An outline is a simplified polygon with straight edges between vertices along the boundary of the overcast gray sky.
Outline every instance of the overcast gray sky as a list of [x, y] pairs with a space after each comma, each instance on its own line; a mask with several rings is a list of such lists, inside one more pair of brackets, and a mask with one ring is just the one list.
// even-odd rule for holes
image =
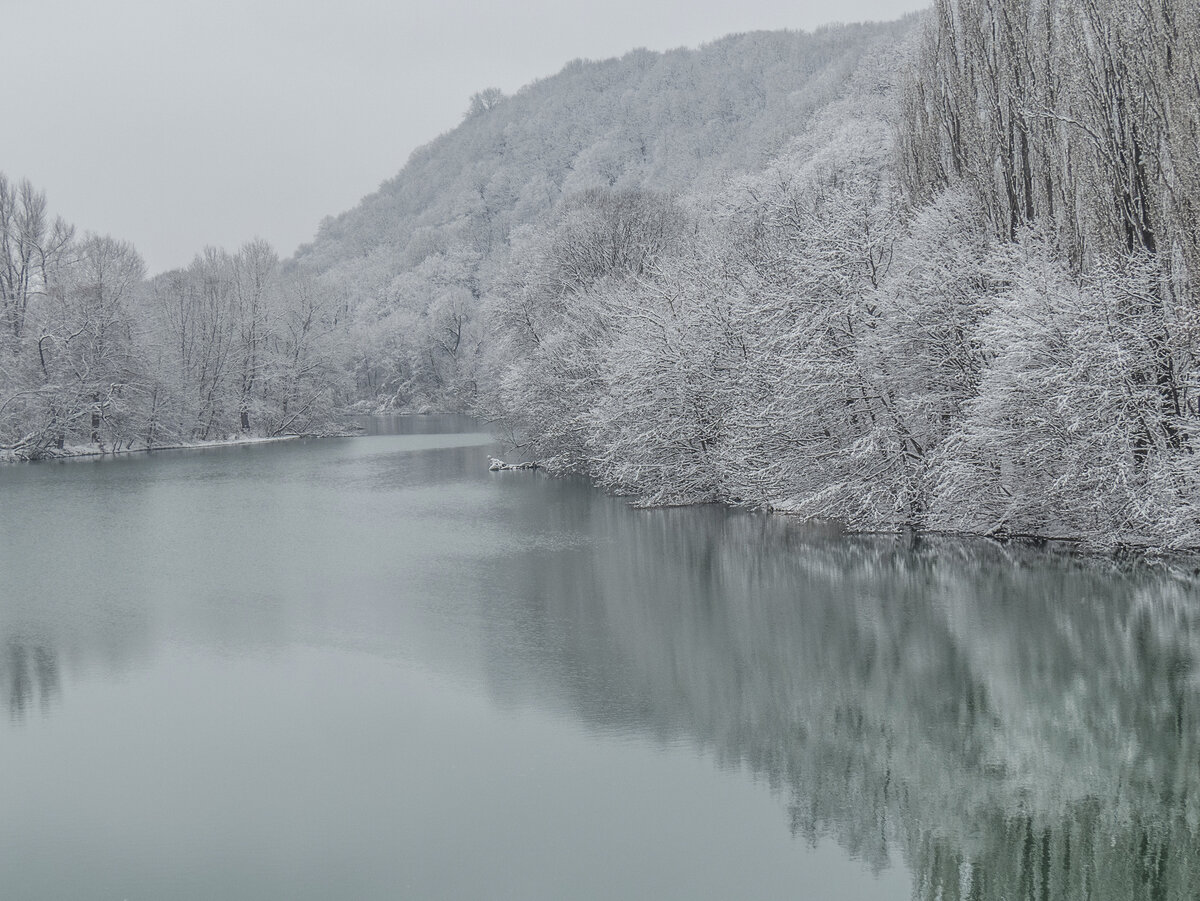
[[153, 272], [185, 264], [207, 243], [234, 248], [251, 237], [264, 236], [285, 256], [313, 235], [321, 217], [347, 209], [401, 168], [411, 151], [458, 123], [472, 93], [493, 84], [510, 93], [533, 79], [553, 74], [572, 58], [609, 58], [640, 46], [656, 50], [697, 45], [732, 32], [782, 28], [813, 28], [831, 21], [887, 20], [926, 5], [925, 0], [844, 0], [836, 5], [805, 0], [607, 0], [514, 0], [510, 2], [329, 0], [0, 0], [0, 29], [4, 34], [3, 112], [0, 118], [0, 169], [12, 178], [27, 177], [46, 192], [52, 209], [80, 227], [134, 241]]

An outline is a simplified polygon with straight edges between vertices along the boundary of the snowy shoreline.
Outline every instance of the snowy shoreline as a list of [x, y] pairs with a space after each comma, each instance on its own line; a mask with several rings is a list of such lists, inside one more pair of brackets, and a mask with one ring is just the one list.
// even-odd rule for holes
[[641, 511], [673, 510], [711, 505], [730, 510], [741, 510], [782, 517], [844, 537], [887, 537], [914, 541], [943, 539], [980, 541], [1004, 547], [1030, 547], [1098, 560], [1155, 562], [1167, 565], [1180, 564], [1200, 574], [1200, 546], [1166, 546], [1144, 536], [1110, 543], [1099, 542], [1092, 536], [1059, 532], [1054, 534], [998, 529], [990, 531], [924, 527], [908, 525], [857, 527], [830, 516], [813, 514], [763, 500], [687, 499], [668, 500], [639, 498], [635, 492], [627, 491], [582, 473], [556, 469], [543, 462], [511, 464], [490, 456], [491, 472], [523, 470], [540, 471], [550, 478], [583, 477], [593, 488], [625, 499], [631, 509]]
[[25, 457], [10, 450], [0, 451], [0, 463], [22, 463], [58, 460], [95, 458], [154, 453], [161, 451], [177, 451], [255, 445], [289, 441], [312, 436], [292, 435], [279, 436], [249, 437], [163, 445], [121, 447], [98, 447], [94, 445], [67, 445], [60, 449], [56, 448], [33, 458]]

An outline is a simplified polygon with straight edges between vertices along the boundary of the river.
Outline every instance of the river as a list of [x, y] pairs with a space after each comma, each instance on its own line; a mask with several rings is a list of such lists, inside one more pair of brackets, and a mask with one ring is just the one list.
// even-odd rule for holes
[[486, 469], [494, 441], [468, 419], [423, 416], [372, 420], [369, 436], [0, 467], [0, 786], [0, 896], [9, 899], [906, 899], [1176, 899], [1200, 894], [1200, 598], [1191, 576], [978, 542], [835, 536], [781, 517], [711, 508], [636, 510], [577, 481]]

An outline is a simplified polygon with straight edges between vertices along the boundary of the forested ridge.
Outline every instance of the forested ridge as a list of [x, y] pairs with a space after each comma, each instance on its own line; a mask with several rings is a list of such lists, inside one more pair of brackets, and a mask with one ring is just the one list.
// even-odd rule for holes
[[591, 188], [658, 187], [678, 192], [762, 165], [812, 112], [830, 100], [873, 42], [887, 41], [895, 26], [865, 25], [803, 33], [759, 33], [729, 37], [698, 50], [634, 51], [619, 60], [579, 61], [509, 97], [489, 88], [473, 96], [462, 125], [416, 152], [403, 171], [353, 210], [324, 222], [314, 242], [283, 262], [265, 242], [253, 241], [239, 249], [203, 248], [189, 266], [148, 278], [136, 248], [114, 237], [84, 234], [51, 212], [44, 191], [18, 178], [0, 180], [0, 457], [14, 459], [337, 430], [345, 410], [472, 409], [486, 328], [482, 297], [493, 289], [514, 228], [543, 219], [564, 199]]
[[489, 418], [522, 453], [556, 472], [579, 473], [648, 505], [725, 502], [838, 520], [855, 529], [917, 529], [1079, 538], [1097, 547], [1200, 548], [1200, 285], [1200, 8], [1183, 0], [938, 0], [926, 15], [891, 24], [731, 36], [693, 51], [633, 52], [618, 60], [578, 62], [510, 96], [481, 90], [458, 127], [415, 153], [403, 170], [353, 210], [325, 221], [313, 242], [283, 264], [260, 242], [233, 253], [208, 249], [188, 268], [146, 280], [133, 248], [50, 222], [42, 196], [24, 182], [0, 192], [5, 327], [0, 368], [0, 441], [11, 455], [34, 458], [71, 444], [110, 447], [331, 429], [338, 411], [465, 409]]

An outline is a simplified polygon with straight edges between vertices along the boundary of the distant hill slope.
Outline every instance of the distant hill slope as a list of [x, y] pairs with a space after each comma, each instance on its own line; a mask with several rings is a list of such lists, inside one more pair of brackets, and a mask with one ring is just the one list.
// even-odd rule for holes
[[553, 208], [562, 196], [597, 187], [685, 193], [720, 182], [729, 175], [762, 167], [804, 124], [813, 112], [837, 96], [862, 58], [880, 44], [891, 44], [914, 25], [911, 17], [896, 23], [831, 26], [812, 32], [757, 32], [726, 37], [694, 50], [680, 49], [659, 53], [637, 49], [616, 60], [570, 62], [559, 74], [537, 81], [467, 117], [459, 126], [416, 151], [401, 171], [353, 209], [324, 221], [314, 241], [298, 250], [297, 259], [324, 271], [340, 271], [350, 282], [361, 283], [364, 265], [377, 276], [367, 280], [377, 286], [434, 254], [466, 250], [484, 260], [515, 226], [534, 221]]

